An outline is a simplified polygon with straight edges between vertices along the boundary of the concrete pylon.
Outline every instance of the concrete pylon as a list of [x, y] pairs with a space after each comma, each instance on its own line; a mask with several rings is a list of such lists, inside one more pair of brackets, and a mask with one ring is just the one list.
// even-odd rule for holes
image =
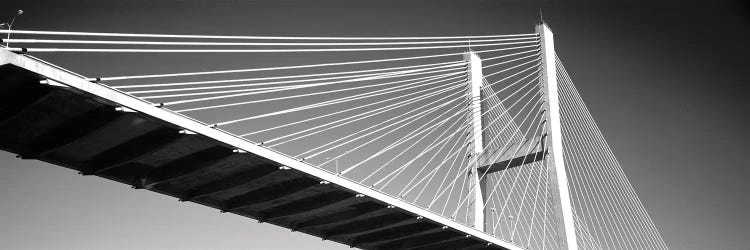
[[484, 150], [485, 137], [482, 131], [483, 127], [482, 115], [481, 90], [483, 79], [481, 59], [476, 52], [469, 51], [463, 56], [468, 64], [468, 77], [469, 91], [468, 95], [471, 99], [470, 108], [471, 115], [470, 117], [472, 142], [470, 146], [474, 149], [470, 151], [473, 159], [470, 163], [474, 164], [470, 173], [471, 186], [474, 187], [473, 199], [469, 204], [470, 221], [473, 222], [474, 228], [480, 231], [485, 232], [487, 214], [484, 205], [487, 199], [487, 186], [486, 179], [478, 169], [481, 163], [479, 160]]
[[555, 217], [557, 221], [558, 242], [561, 249], [577, 250], [578, 248], [575, 231], [572, 205], [569, 192], [567, 173], [565, 167], [563, 152], [557, 77], [555, 62], [555, 58], [553, 34], [545, 22], [536, 26], [536, 33], [540, 35], [541, 57], [541, 83], [540, 85], [546, 111], [547, 127], [550, 148], [548, 157], [548, 175], [553, 202], [553, 206]]

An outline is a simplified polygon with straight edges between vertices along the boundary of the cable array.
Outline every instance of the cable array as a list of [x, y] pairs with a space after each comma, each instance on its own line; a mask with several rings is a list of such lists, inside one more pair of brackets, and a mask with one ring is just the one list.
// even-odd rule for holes
[[[475, 36], [409, 37], [349, 37], [245, 36], [191, 35], [156, 34], [77, 32], [15, 30], [4, 30], [0, 32], [16, 35], [53, 36], [55, 39], [22, 38], [6, 39], [2, 40], [7, 44], [22, 45], [32, 45], [37, 47], [11, 47], [5, 49], [17, 52], [84, 52], [107, 53], [289, 53], [312, 52], [345, 52], [429, 50], [457, 48], [466, 48], [470, 42], [472, 47], [511, 46], [527, 46], [537, 43], [538, 36], [533, 34]], [[107, 39], [117, 38], [140, 39], [138, 40], [102, 40]], [[229, 42], [216, 40], [246, 40], [249, 42]], [[91, 39], [66, 39], [69, 37], [85, 37]], [[312, 40], [321, 42], [298, 42]], [[145, 38], [157, 40], [139, 40]], [[193, 39], [193, 41], [183, 41], [186, 39]]]
[[[147, 53], [154, 56], [169, 53], [238, 53], [289, 54], [355, 53], [357, 60], [309, 62], [291, 65], [125, 75], [87, 79], [150, 102], [155, 106], [188, 116], [325, 170], [464, 224], [472, 225], [474, 206], [487, 210], [484, 232], [526, 249], [559, 249], [558, 228], [549, 173], [551, 167], [548, 116], [541, 83], [543, 68], [538, 34], [475, 36], [408, 37], [301, 37], [190, 35], [2, 30], [19, 38], [2, 40], [15, 46], [32, 45], [36, 47], [6, 47], [2, 49], [25, 53], [69, 52], [86, 53]], [[560, 61], [556, 57], [565, 161], [570, 177], [576, 231], [580, 247], [586, 249], [666, 249], [664, 243]], [[472, 111], [469, 78], [470, 70], [482, 70], [481, 109]], [[474, 154], [472, 112], [478, 112], [482, 122], [483, 154]], [[478, 204], [472, 197], [479, 187], [472, 179], [475, 175], [486, 183], [486, 201]], [[470, 69], [467, 61], [458, 57], [474, 52], [482, 58], [482, 69]], [[400, 52], [399, 56], [378, 56], [389, 51]]]
[[556, 64], [560, 85], [560, 100], [564, 149], [566, 166], [569, 170], [571, 195], [574, 208], [578, 217], [576, 225], [584, 234], [579, 234], [579, 241], [587, 244], [592, 249], [667, 249], [666, 245], [642, 204], [604, 137], [560, 60], [556, 57]]

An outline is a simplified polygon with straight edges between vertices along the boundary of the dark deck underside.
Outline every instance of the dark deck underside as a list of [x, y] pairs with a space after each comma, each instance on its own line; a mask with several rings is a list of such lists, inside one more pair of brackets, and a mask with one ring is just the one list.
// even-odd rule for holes
[[155, 118], [138, 113], [116, 111], [117, 104], [72, 89], [38, 84], [44, 77], [13, 65], [0, 65], [0, 149], [17, 154], [24, 159], [36, 159], [75, 170], [84, 175], [94, 175], [171, 196], [183, 201], [189, 201], [356, 247], [368, 249], [504, 249], [466, 235], [398, 208], [390, 208], [381, 202], [368, 197], [359, 197], [348, 189], [330, 184], [293, 169], [280, 169], [280, 165], [250, 153], [234, 153], [228, 145], [201, 135], [179, 134], [180, 128]]

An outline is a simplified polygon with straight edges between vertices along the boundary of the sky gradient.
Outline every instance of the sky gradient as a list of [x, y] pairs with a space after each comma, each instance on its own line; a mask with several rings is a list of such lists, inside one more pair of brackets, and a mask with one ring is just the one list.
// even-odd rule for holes
[[[746, 96], [750, 91], [745, 73], [749, 71], [750, 18], [747, 5], [736, 2], [697, 3], [693, 2], [628, 3], [583, 1], [526, 2], [472, 1], [324, 1], [312, 3], [305, 1], [222, 1], [210, 4], [197, 1], [164, 1], [157, 4], [145, 1], [5, 1], [0, 13], [3, 23], [19, 8], [25, 11], [13, 27], [20, 29], [107, 32], [302, 36], [437, 36], [531, 33], [539, 19], [539, 8], [555, 35], [556, 50], [663, 237], [672, 249], [748, 249], [750, 185], [746, 180], [750, 173], [746, 159], [750, 100]], [[152, 192], [131, 190], [128, 186], [95, 177], [82, 177], [70, 170], [35, 161], [21, 161], [6, 153], [0, 153], [0, 225], [0, 248], [17, 249], [349, 249], [344, 246], [247, 219], [190, 203], [183, 203]], [[111, 59], [111, 63], [92, 63], [89, 56], [78, 57], [67, 54], [38, 54], [41, 58], [88, 76], [180, 71], [212, 64], [211, 60], [183, 62], [165, 65], [154, 62], [140, 62], [129, 56]], [[216, 68], [240, 68], [242, 60], [236, 61], [236, 65], [209, 66]], [[295, 58], [287, 58], [274, 63], [292, 65]]]

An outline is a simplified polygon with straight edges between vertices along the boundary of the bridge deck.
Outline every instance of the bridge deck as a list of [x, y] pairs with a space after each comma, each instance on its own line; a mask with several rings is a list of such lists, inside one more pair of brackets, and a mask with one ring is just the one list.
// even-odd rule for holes
[[[87, 82], [78, 76], [30, 57], [0, 51], [0, 149], [17, 154], [22, 158], [39, 160], [122, 183], [215, 208], [359, 248], [370, 249], [519, 249], [514, 246], [467, 227], [339, 177], [302, 163], [200, 123], [159, 108], [101, 85]], [[40, 84], [44, 79], [52, 79], [65, 85], [55, 86]], [[137, 112], [122, 112], [115, 109], [124, 105]], [[198, 134], [180, 133], [185, 128]], [[232, 152], [238, 148], [247, 153]]]

